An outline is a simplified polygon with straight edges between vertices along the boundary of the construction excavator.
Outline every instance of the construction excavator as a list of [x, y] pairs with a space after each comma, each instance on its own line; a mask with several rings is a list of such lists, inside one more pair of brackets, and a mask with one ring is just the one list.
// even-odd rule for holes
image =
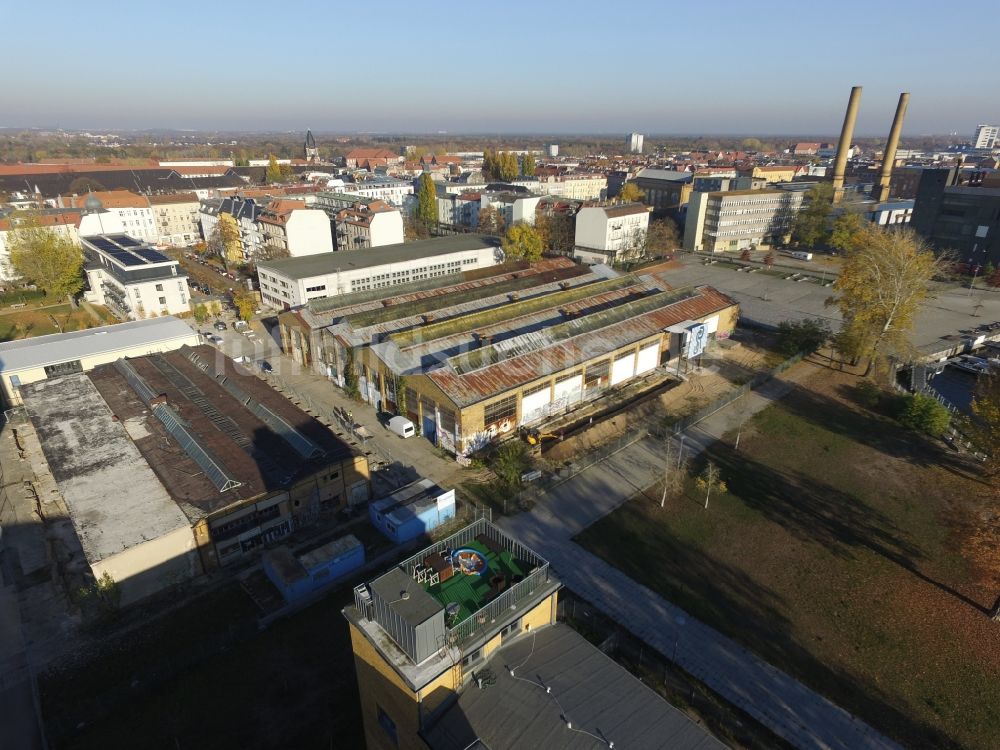
[[522, 427], [520, 431], [521, 438], [531, 446], [538, 446], [545, 440], [562, 440], [562, 434], [556, 433], [548, 433], [542, 432], [535, 428], [526, 428]]

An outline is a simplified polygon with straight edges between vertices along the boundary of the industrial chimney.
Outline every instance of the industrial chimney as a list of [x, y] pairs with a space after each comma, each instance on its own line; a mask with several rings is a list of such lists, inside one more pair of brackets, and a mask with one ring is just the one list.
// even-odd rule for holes
[[904, 91], [900, 95], [892, 125], [884, 151], [877, 183], [872, 196], [878, 203], [886, 202], [889, 197], [892, 172], [903, 122], [908, 104], [909, 93]]
[[844, 121], [837, 148], [833, 175], [834, 203], [839, 202], [843, 195], [843, 187], [848, 155], [851, 145], [852, 138], [861, 96], [862, 86], [856, 86], [852, 88]]

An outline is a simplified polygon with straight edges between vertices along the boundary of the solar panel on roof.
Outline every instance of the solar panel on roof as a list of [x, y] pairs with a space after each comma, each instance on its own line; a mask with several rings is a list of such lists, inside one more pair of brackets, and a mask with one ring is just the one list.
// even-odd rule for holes
[[114, 239], [120, 245], [124, 247], [137, 247], [142, 245], [142, 243], [127, 235], [116, 235]]
[[158, 251], [154, 249], [146, 247], [139, 247], [132, 251], [150, 262], [168, 262], [170, 258], [168, 258]]
[[109, 253], [112, 257], [124, 266], [135, 266], [144, 265], [145, 261], [129, 252], [119, 250], [117, 253]]
[[111, 253], [119, 251], [119, 247], [107, 239], [100, 237], [88, 238], [88, 240], [91, 244], [103, 251]]

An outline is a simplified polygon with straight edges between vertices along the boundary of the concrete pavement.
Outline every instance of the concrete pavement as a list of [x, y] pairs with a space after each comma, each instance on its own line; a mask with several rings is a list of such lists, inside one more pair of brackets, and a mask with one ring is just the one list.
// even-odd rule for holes
[[[701, 622], [574, 543], [572, 537], [641, 490], [654, 484], [662, 471], [662, 441], [653, 437], [636, 443], [570, 479], [547, 494], [532, 512], [501, 519], [500, 524], [511, 534], [542, 553], [565, 584], [637, 636], [797, 748], [813, 750], [895, 749], [899, 746], [847, 712]], [[800, 363], [754, 392], [714, 414], [683, 435], [672, 438], [690, 455], [698, 454], [746, 418], [781, 397], [814, 372], [816, 365]]]

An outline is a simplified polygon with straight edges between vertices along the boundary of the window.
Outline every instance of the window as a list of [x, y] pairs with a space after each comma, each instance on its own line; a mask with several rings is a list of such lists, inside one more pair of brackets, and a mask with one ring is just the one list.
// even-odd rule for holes
[[506, 419], [513, 419], [516, 414], [517, 396], [513, 395], [487, 405], [484, 410], [484, 424], [488, 425], [499, 422]]
[[478, 661], [482, 658], [482, 648], [479, 648], [465, 656], [461, 662], [463, 669], [468, 667]]
[[518, 619], [506, 626], [500, 631], [501, 643], [505, 642], [510, 636], [517, 635], [520, 631], [520, 619]]
[[155, 288], [157, 292], [162, 292], [163, 290], [163, 284], [156, 284]]
[[377, 712], [377, 719], [379, 724], [386, 733], [394, 745], [398, 746], [398, 736], [395, 723], [380, 705], [376, 704]]
[[161, 296], [158, 299], [160, 305], [166, 305], [166, 298]]

